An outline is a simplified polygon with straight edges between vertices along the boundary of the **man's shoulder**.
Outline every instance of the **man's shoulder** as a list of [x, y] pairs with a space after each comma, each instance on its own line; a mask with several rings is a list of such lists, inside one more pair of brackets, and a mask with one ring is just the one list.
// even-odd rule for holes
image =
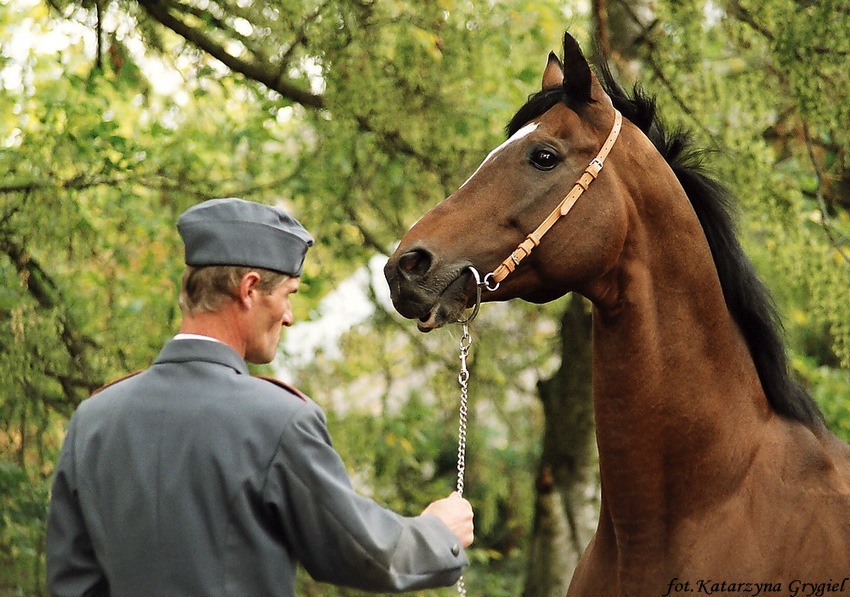
[[135, 377], [143, 372], [145, 370], [140, 370], [124, 375], [109, 382], [101, 386], [92, 392], [91, 396], [93, 397], [110, 388], [120, 383]]
[[271, 392], [278, 392], [282, 389], [287, 395], [292, 395], [304, 402], [309, 402], [309, 398], [304, 393], [294, 386], [282, 380], [273, 377], [261, 375], [254, 375], [253, 378], [260, 381], [265, 382], [270, 385], [266, 386], [260, 386]]
[[143, 382], [147, 370], [145, 369], [123, 375], [100, 386], [78, 405], [76, 409], [77, 418], [87, 417], [85, 420], [98, 419], [103, 417], [105, 412], [112, 411], [117, 405], [126, 403], [137, 391], [138, 385]]
[[307, 420], [316, 417], [323, 420], [323, 414], [321, 408], [303, 392], [294, 386], [277, 378], [265, 376], [251, 375], [245, 376], [242, 399], [231, 402], [232, 406], [238, 410], [241, 417], [254, 420], [258, 419], [275, 424], [286, 421]]
[[[308, 396], [296, 387], [282, 380], [268, 376], [239, 374], [218, 378], [209, 377], [203, 380], [203, 387], [196, 386], [198, 379], [191, 386], [189, 393], [196, 392], [206, 398], [227, 398], [226, 403], [232, 403], [235, 408], [243, 409], [252, 403], [256, 409], [276, 411], [282, 408], [286, 410], [315, 404]], [[169, 396], [178, 390], [174, 389], [187, 381], [174, 379], [165, 380], [160, 376], [149, 377], [146, 373], [152, 370], [146, 369], [122, 376], [102, 386], [93, 392], [90, 398], [81, 404], [87, 409], [108, 408], [140, 396]], [[185, 387], [180, 393], [186, 394]]]

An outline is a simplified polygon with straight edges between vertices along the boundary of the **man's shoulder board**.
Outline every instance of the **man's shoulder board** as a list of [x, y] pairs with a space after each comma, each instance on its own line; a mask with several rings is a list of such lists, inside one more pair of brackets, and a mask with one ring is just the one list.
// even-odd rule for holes
[[257, 375], [256, 378], [264, 380], [284, 389], [288, 391], [301, 399], [306, 402], [308, 400], [305, 394], [295, 387], [281, 380], [271, 377], [267, 376]]
[[140, 370], [123, 376], [105, 384], [92, 392], [91, 397], [114, 385], [118, 383], [133, 377], [143, 372], [145, 370]]

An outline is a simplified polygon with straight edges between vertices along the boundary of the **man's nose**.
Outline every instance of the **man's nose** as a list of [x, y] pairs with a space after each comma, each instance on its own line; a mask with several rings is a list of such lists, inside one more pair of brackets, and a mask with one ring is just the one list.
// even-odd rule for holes
[[291, 307], [287, 307], [283, 313], [282, 320], [282, 325], [287, 327], [291, 326], [294, 322], [294, 316]]

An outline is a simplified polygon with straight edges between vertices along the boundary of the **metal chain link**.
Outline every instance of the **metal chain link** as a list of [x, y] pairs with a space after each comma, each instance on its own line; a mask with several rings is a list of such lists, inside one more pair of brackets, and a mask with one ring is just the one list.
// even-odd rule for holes
[[[457, 493], [463, 497], [464, 487], [467, 431], [468, 405], [468, 383], [470, 375], [467, 365], [467, 359], [472, 340], [467, 323], [464, 321], [462, 336], [460, 342], [460, 371], [458, 377], [460, 388], [459, 426], [458, 435], [457, 480]], [[463, 576], [461, 576], [456, 585], [459, 594], [463, 597], [467, 596]]]
[[467, 323], [463, 325], [463, 333], [460, 342], [460, 371], [458, 376], [458, 380], [461, 388], [460, 395], [459, 421], [458, 442], [457, 481], [457, 491], [462, 497], [464, 489], [465, 459], [466, 453], [467, 426], [468, 410], [468, 383], [470, 375], [467, 366], [467, 359], [472, 340]]

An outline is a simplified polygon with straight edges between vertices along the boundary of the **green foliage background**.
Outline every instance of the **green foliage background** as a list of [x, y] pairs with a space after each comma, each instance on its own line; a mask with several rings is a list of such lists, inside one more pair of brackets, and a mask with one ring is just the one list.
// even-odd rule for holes
[[[321, 301], [377, 253], [387, 253], [409, 225], [462, 182], [503, 135], [503, 126], [525, 97], [537, 89], [546, 58], [567, 28], [591, 51], [591, 16], [582, 2], [553, 5], [529, 0], [405, 2], [290, 2], [284, 12], [263, 4], [207, 3], [190, 24], [210, 36], [205, 47], [157, 24], [147, 4], [18, 1], [0, 4], [0, 324], [0, 593], [35, 595], [43, 592], [43, 528], [52, 469], [71, 410], [101, 383], [146, 366], [177, 327], [181, 247], [173, 224], [180, 211], [207, 197], [238, 196], [288, 205], [318, 238], [303, 280], [296, 317], [304, 322], [321, 316]], [[693, 129], [712, 167], [740, 196], [741, 233], [746, 247], [780, 303], [795, 371], [821, 403], [833, 430], [850, 440], [850, 37], [831, 33], [850, 30], [850, 7], [843, 1], [657, 1], [650, 11], [640, 2], [620, 2], [641, 23], [644, 35], [611, 57], [624, 82], [642, 81], [669, 123]], [[291, 376], [328, 411], [331, 433], [359, 488], [392, 508], [411, 514], [452, 489], [455, 474], [458, 329], [423, 336], [386, 310], [379, 281], [365, 287], [375, 313], [343, 334], [339, 356], [322, 351]], [[534, 496], [533, 477], [543, 424], [535, 386], [558, 365], [556, 326], [558, 305], [486, 305], [474, 329], [467, 494], [475, 505], [478, 537], [466, 583], [487, 596], [520, 594]], [[211, 57], [219, 44], [245, 63], [278, 66], [276, 84]], [[23, 31], [56, 42], [56, 49], [18, 53], [13, 43]], [[356, 595], [299, 579], [300, 595]], [[97, 52], [96, 6], [104, 26]], [[454, 595], [450, 588], [420, 595]]]

